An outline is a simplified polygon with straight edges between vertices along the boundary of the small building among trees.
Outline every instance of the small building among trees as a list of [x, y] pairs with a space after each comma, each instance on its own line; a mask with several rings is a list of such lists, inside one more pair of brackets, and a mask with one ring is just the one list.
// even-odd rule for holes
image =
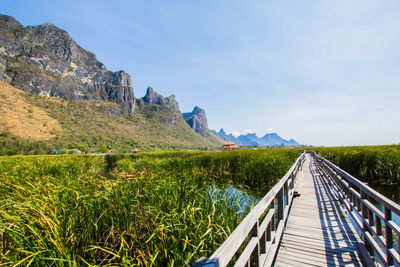
[[230, 142], [227, 142], [229, 143], [224, 144], [221, 149], [224, 151], [229, 150], [235, 150], [240, 148], [235, 144]]

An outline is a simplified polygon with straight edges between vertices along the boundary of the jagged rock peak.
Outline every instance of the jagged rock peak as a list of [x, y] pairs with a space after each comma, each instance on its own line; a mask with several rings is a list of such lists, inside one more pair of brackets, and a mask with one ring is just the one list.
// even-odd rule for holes
[[16, 20], [16, 19], [11, 16], [6, 15], [2, 14], [0, 14], [0, 24], [3, 25], [8, 28], [15, 29], [19, 28], [23, 28], [23, 25]]
[[38, 25], [38, 27], [42, 27], [53, 28], [58, 30], [62, 30], [53, 24], [49, 22], [45, 22], [47, 23], [44, 23], [40, 25]]
[[98, 61], [94, 54], [83, 49], [71, 38], [67, 32], [50, 23], [46, 23], [38, 26], [30, 26], [24, 27], [12, 17], [0, 14], [0, 79], [16, 85], [19, 89], [40, 95], [55, 97], [64, 97], [71, 100], [80, 99], [113, 101], [119, 104], [126, 110], [133, 114], [135, 106], [135, 98], [131, 76], [123, 71], [113, 72], [109, 71], [102, 63]]
[[182, 115], [185, 120], [189, 125], [190, 127], [203, 136], [209, 136], [210, 132], [208, 128], [208, 124], [206, 114], [204, 110], [197, 106], [195, 106], [192, 112], [183, 113]]
[[191, 114], [195, 114], [204, 113], [205, 115], [205, 110], [197, 106], [195, 106], [192, 112], [191, 113]]
[[[140, 100], [143, 102], [150, 105], [159, 105], [164, 108], [171, 109], [175, 109], [179, 112], [179, 106], [177, 101], [175, 95], [171, 95], [171, 96], [165, 98], [160, 94], [155, 91], [151, 86], [149, 86], [146, 91], [146, 95]], [[143, 104], [139, 104], [140, 107]]]
[[146, 94], [143, 98], [144, 102], [148, 104], [155, 104], [164, 106], [165, 105], [164, 98], [163, 96], [156, 92], [153, 88], [149, 86], [147, 89]]
[[179, 110], [179, 106], [177, 101], [175, 95], [171, 95], [171, 96], [165, 98], [167, 105], [171, 105], [170, 106], [177, 109], [178, 110]]

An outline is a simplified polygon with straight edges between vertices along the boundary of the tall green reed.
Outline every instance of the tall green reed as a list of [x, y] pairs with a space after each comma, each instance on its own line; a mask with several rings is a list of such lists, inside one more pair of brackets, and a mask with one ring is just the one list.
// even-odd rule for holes
[[0, 158], [0, 264], [41, 266], [52, 265], [61, 266], [106, 265], [119, 266], [137, 265], [142, 266], [177, 266], [188, 265], [201, 256], [210, 255], [231, 233], [251, 207], [240, 211], [241, 195], [236, 200], [223, 195], [216, 197], [209, 194], [214, 182], [223, 184], [228, 183], [246, 185], [249, 189], [263, 185], [265, 190], [281, 177], [297, 156], [297, 150], [266, 150], [262, 151], [242, 151], [222, 153], [189, 152], [171, 153], [147, 153], [132, 155], [113, 155], [106, 159], [102, 157], [73, 155], [63, 156], [27, 156]]
[[346, 147], [324, 148], [317, 148], [313, 149], [319, 154], [334, 162], [336, 164], [354, 176], [366, 182], [373, 184], [385, 184], [400, 183], [400, 145], [392, 145], [390, 146], [382, 146]]

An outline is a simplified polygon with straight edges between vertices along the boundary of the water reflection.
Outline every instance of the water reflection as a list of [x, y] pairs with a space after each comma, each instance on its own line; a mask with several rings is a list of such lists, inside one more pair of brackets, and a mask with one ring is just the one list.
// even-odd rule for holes
[[[371, 186], [372, 188], [386, 197], [390, 199], [400, 205], [400, 185], [379, 185], [377, 186]], [[392, 212], [392, 219], [396, 224], [400, 225], [400, 216]], [[384, 207], [379, 203], [374, 203], [383, 213], [384, 211]]]
[[377, 186], [372, 186], [374, 189], [383, 195], [395, 202], [399, 204], [400, 204], [400, 185], [381, 185]]
[[209, 194], [212, 199], [217, 200], [222, 200], [226, 202], [228, 206], [232, 207], [241, 215], [245, 215], [251, 208], [257, 204], [260, 199], [254, 195], [247, 191], [239, 187], [232, 184], [221, 185], [217, 185], [214, 183], [209, 189]]

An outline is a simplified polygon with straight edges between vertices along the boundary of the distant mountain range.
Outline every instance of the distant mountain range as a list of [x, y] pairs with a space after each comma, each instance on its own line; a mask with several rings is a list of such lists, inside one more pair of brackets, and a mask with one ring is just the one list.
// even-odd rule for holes
[[264, 136], [260, 138], [256, 134], [252, 133], [244, 134], [246, 135], [241, 135], [236, 137], [232, 134], [228, 134], [222, 129], [218, 132], [212, 130], [213, 133], [222, 139], [227, 142], [232, 142], [239, 145], [246, 146], [299, 146], [300, 144], [293, 139], [287, 140], [281, 137], [276, 133], [268, 133], [264, 135]]

